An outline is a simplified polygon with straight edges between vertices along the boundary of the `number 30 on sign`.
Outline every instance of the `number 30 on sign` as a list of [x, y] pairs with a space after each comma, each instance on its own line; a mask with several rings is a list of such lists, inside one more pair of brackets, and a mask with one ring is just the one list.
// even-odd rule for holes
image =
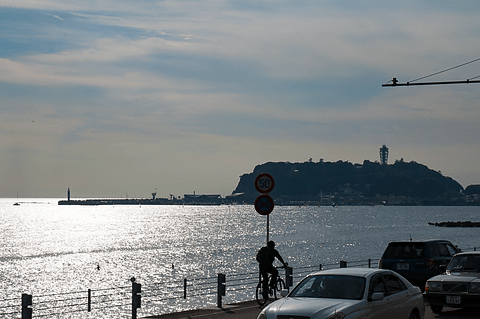
[[269, 174], [265, 173], [260, 173], [255, 180], [255, 187], [257, 191], [263, 194], [266, 194], [272, 191], [274, 187], [274, 181], [273, 177]]

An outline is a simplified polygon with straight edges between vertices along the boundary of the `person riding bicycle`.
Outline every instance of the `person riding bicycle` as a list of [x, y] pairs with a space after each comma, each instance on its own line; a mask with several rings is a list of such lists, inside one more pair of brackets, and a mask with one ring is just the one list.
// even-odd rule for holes
[[265, 288], [268, 287], [268, 277], [269, 273], [272, 274], [272, 279], [270, 283], [270, 289], [276, 286], [276, 282], [278, 275], [278, 270], [272, 265], [276, 257], [286, 268], [289, 265], [283, 259], [279, 253], [275, 248], [275, 241], [269, 241], [266, 246], [261, 248], [257, 253], [256, 259], [259, 264], [260, 273], [262, 277], [263, 285], [264, 289], [263, 294], [268, 294], [268, 289]]

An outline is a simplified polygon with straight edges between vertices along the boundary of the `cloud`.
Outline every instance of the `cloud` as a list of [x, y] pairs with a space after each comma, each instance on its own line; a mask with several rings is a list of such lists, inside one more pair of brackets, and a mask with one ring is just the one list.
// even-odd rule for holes
[[[12, 150], [10, 160], [0, 159], [0, 168], [5, 169], [18, 154], [31, 154], [29, 171], [42, 170], [50, 160], [65, 172], [70, 165], [78, 166], [84, 177], [67, 174], [88, 189], [88, 175], [107, 188], [115, 189], [129, 178], [138, 187], [158, 179], [171, 185], [179, 181], [165, 180], [176, 174], [184, 179], [196, 175], [195, 179], [182, 185], [200, 185], [204, 176], [217, 174], [220, 184], [232, 191], [239, 176], [263, 161], [302, 161], [311, 158], [339, 159], [363, 162], [364, 158], [376, 160], [380, 143], [386, 141], [395, 157], [434, 163], [446, 174], [450, 170], [460, 174], [454, 154], [475, 154], [479, 137], [476, 87], [472, 85], [422, 88], [382, 88], [381, 84], [395, 77], [402, 81], [408, 81], [478, 57], [478, 5], [468, 1], [469, 10], [442, 3], [408, 1], [391, 3], [376, 1], [348, 4], [330, 1], [263, 1], [180, 1], [88, 1], [71, 3], [34, 0], [15, 2], [3, 0], [0, 5], [5, 10], [0, 25], [6, 31], [0, 45], [10, 50], [0, 50], [0, 89], [2, 120], [3, 149]], [[464, 79], [480, 74], [480, 63], [440, 75], [434, 79]], [[173, 174], [161, 169], [153, 175], [150, 168], [157, 166], [172, 169]], [[465, 160], [469, 172], [476, 171], [471, 162]], [[127, 172], [124, 178], [114, 177], [117, 171]], [[35, 162], [35, 154], [41, 154], [41, 164]], [[63, 176], [57, 176], [57, 183], [66, 183]], [[176, 166], [188, 167], [188, 175]], [[31, 125], [30, 114], [35, 116], [35, 126]], [[446, 158], [437, 160], [444, 149]]]

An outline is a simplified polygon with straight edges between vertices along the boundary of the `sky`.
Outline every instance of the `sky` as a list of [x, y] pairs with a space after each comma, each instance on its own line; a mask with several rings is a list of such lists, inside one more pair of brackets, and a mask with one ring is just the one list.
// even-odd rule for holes
[[[345, 161], [362, 164], [364, 160], [379, 161], [379, 150], [383, 143], [389, 148], [389, 164], [396, 160], [415, 161], [456, 180], [464, 187], [480, 183], [480, 84], [396, 87], [381, 87], [395, 77], [401, 82], [411, 81], [480, 58], [480, 1], [327, 1], [317, 0], [293, 1], [207, 0], [203, 1], [105, 0], [60, 1], [56, 0], [0, 0], [0, 197], [41, 197], [64, 198], [69, 187], [73, 198], [112, 197], [150, 197], [156, 190], [158, 198], [188, 194], [232, 194], [241, 175], [253, 172], [255, 166], [266, 162]], [[470, 79], [480, 75], [479, 61], [419, 81], [454, 81]]]

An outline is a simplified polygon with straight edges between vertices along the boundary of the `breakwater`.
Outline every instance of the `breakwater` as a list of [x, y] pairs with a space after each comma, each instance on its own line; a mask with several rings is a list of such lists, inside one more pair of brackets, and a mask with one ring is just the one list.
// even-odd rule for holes
[[458, 221], [454, 222], [452, 221], [449, 221], [445, 222], [439, 222], [431, 223], [433, 222], [428, 222], [428, 226], [429, 225], [440, 227], [480, 227], [480, 222], [464, 221]]

